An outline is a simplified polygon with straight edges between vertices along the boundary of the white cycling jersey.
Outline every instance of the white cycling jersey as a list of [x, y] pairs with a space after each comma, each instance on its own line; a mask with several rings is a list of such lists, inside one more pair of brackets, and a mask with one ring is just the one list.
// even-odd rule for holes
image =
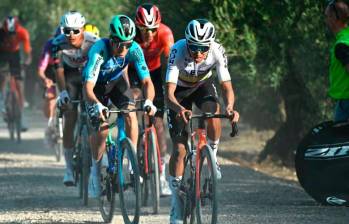
[[225, 55], [223, 46], [215, 42], [212, 43], [206, 59], [202, 62], [197, 64], [190, 55], [185, 39], [181, 39], [172, 46], [170, 55], [168, 61], [168, 65], [166, 75], [166, 83], [176, 83], [178, 86], [189, 87], [195, 86], [200, 84], [210, 77], [212, 76], [212, 69], [215, 67], [220, 82], [230, 81], [231, 79], [227, 66], [227, 59]]
[[80, 48], [76, 48], [71, 45], [68, 41], [64, 34], [62, 34], [56, 37], [53, 41], [53, 47], [52, 52], [54, 59], [58, 59], [59, 62], [58, 67], [63, 67], [64, 64], [72, 68], [82, 68], [85, 64], [87, 60], [87, 58], [88, 52], [90, 48], [99, 38], [92, 34], [88, 32], [84, 32], [84, 39], [81, 47]]

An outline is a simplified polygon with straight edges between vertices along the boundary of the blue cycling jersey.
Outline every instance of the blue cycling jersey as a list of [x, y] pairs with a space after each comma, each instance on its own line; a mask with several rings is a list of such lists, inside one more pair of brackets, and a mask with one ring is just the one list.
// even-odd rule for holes
[[118, 79], [123, 73], [125, 69], [129, 63], [133, 63], [133, 64], [141, 81], [142, 80], [150, 76], [149, 71], [144, 58], [143, 52], [140, 46], [134, 41], [125, 57], [116, 57], [112, 55], [111, 47], [109, 43], [109, 39], [103, 38], [96, 42], [91, 48], [88, 53], [88, 60], [85, 67], [83, 71], [83, 81], [91, 81], [95, 83], [101, 84], [105, 84], [111, 81]]

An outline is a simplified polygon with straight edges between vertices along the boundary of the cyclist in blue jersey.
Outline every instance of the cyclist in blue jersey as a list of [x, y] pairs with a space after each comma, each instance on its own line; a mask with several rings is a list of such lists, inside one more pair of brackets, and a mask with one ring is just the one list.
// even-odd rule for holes
[[[100, 170], [100, 162], [105, 150], [105, 142], [108, 132], [108, 125], [105, 118], [104, 113], [108, 111], [107, 105], [109, 100], [116, 106], [121, 109], [135, 109], [135, 102], [130, 88], [127, 70], [129, 63], [133, 64], [142, 83], [146, 99], [144, 107], [149, 106], [151, 107], [150, 115], [155, 114], [157, 108], [153, 105], [154, 89], [141, 47], [137, 43], [133, 41], [136, 31], [134, 22], [128, 17], [124, 15], [118, 15], [113, 17], [109, 25], [110, 37], [101, 39], [93, 45], [88, 54], [88, 61], [83, 71], [84, 87], [84, 96], [88, 103], [88, 112], [92, 126], [98, 119], [103, 121], [96, 134], [92, 136], [91, 140], [92, 146], [93, 162], [92, 173], [97, 196], [100, 190], [99, 182]], [[137, 145], [138, 135], [138, 122], [135, 112], [125, 114], [125, 126], [127, 135], [135, 146]]]

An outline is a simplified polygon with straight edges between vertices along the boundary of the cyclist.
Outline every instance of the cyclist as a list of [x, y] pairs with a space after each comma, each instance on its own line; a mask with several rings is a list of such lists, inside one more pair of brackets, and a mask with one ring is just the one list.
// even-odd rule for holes
[[[126, 109], [131, 109], [135, 108], [135, 103], [129, 85], [127, 70], [129, 63], [133, 63], [144, 87], [146, 99], [144, 106], [150, 106], [151, 110], [150, 114], [152, 115], [156, 112], [156, 108], [152, 102], [154, 95], [154, 89], [142, 51], [139, 45], [133, 41], [136, 31], [134, 22], [128, 17], [124, 15], [115, 15], [112, 19], [109, 25], [109, 30], [110, 34], [109, 38], [104, 38], [96, 42], [90, 50], [88, 56], [88, 62], [83, 72], [84, 82], [84, 92], [87, 102], [89, 102], [88, 111], [91, 123], [99, 125], [99, 119], [104, 121], [100, 126], [96, 134], [92, 136], [93, 165], [92, 170], [96, 194], [98, 195], [100, 191], [100, 187], [99, 183], [101, 158], [105, 150], [105, 142], [108, 132], [108, 125], [106, 122], [103, 111], [108, 111], [107, 105], [109, 98], [113, 104], [119, 108]], [[138, 124], [135, 112], [125, 114], [125, 127], [127, 135], [131, 140], [136, 147], [138, 138]]]
[[[162, 196], [170, 195], [171, 193], [166, 179], [165, 164], [165, 158], [167, 150], [166, 138], [164, 128], [163, 118], [164, 114], [164, 109], [163, 79], [161, 73], [162, 67], [160, 57], [163, 54], [167, 60], [169, 55], [171, 46], [173, 45], [174, 39], [171, 29], [161, 22], [161, 15], [158, 7], [149, 3], [140, 5], [137, 9], [135, 21], [137, 29], [135, 40], [142, 48], [150, 73], [151, 78], [155, 89], [155, 96], [154, 105], [158, 108], [163, 108], [155, 113], [155, 120], [154, 125], [157, 133], [159, 146], [161, 151], [161, 167], [162, 172], [160, 175], [160, 192]], [[139, 88], [137, 76], [130, 76], [132, 86]]]
[[[20, 109], [23, 110], [24, 102], [25, 101], [24, 96], [22, 92], [22, 81], [20, 61], [20, 44], [23, 44], [23, 49], [26, 56], [24, 63], [25, 65], [29, 65], [32, 60], [30, 37], [28, 30], [23, 27], [19, 22], [18, 17], [8, 16], [4, 19], [3, 25], [0, 29], [0, 61], [4, 62], [9, 64], [10, 74], [11, 76], [15, 77], [16, 89], [17, 89], [20, 105]], [[0, 107], [4, 109], [4, 101], [3, 96], [5, 84], [5, 78], [1, 76], [0, 83]], [[22, 123], [22, 131], [27, 130], [27, 127], [24, 127]]]
[[347, 121], [349, 118], [349, 49], [349, 30], [348, 25], [349, 11], [349, 7], [345, 2], [341, 1], [331, 1], [326, 8], [325, 13], [325, 20], [328, 27], [332, 32], [335, 36], [335, 42], [332, 46], [330, 53], [330, 68], [329, 66], [330, 84], [329, 93], [330, 97], [336, 100], [336, 104], [334, 114], [334, 121]]
[[45, 133], [45, 143], [49, 146], [50, 141], [49, 136], [52, 129], [52, 125], [53, 117], [55, 113], [56, 100], [56, 85], [55, 68], [54, 66], [55, 62], [52, 56], [52, 43], [53, 39], [62, 33], [61, 27], [58, 27], [55, 32], [54, 37], [49, 39], [45, 44], [43, 48], [39, 61], [38, 68], [38, 75], [42, 82], [45, 89], [44, 96], [44, 101], [43, 110], [45, 115], [48, 120], [47, 127]]
[[77, 105], [72, 106], [68, 105], [70, 100], [76, 100], [80, 99], [82, 90], [82, 69], [86, 62], [88, 50], [96, 42], [98, 38], [89, 32], [84, 32], [83, 26], [85, 25], [85, 17], [76, 11], [69, 11], [61, 17], [60, 25], [64, 32], [53, 40], [53, 45], [52, 50], [55, 61], [57, 83], [60, 93], [56, 103], [64, 109], [64, 116], [63, 139], [64, 153], [66, 164], [66, 171], [62, 182], [67, 186], [74, 186], [73, 170], [72, 163], [74, 142], [73, 139], [73, 132], [77, 118]]
[[100, 33], [98, 27], [93, 24], [89, 23], [86, 23], [84, 26], [84, 30], [87, 32], [89, 32], [93, 34], [97, 37], [100, 37]]
[[[186, 28], [185, 35], [185, 39], [178, 40], [171, 49], [166, 76], [166, 99], [169, 107], [168, 114], [168, 123], [170, 135], [174, 144], [174, 149], [171, 156], [170, 163], [170, 187], [172, 191], [170, 221], [170, 223], [182, 223], [182, 205], [178, 193], [178, 187], [181, 180], [184, 168], [184, 160], [186, 153], [185, 145], [187, 141], [188, 134], [183, 128], [188, 121], [186, 114], [192, 114], [191, 107], [194, 102], [201, 111], [206, 112], [219, 113], [221, 110], [219, 103], [212, 69], [215, 67], [225, 100], [226, 107], [225, 112], [232, 117], [232, 122], [237, 122], [239, 117], [238, 111], [234, 111], [234, 95], [230, 76], [227, 65], [227, 59], [224, 52], [224, 48], [215, 41], [215, 29], [212, 23], [205, 19], [196, 19], [189, 22]], [[208, 143], [213, 148], [215, 159], [221, 132], [221, 128], [220, 119], [209, 119], [207, 122], [207, 129]], [[218, 176], [221, 178], [221, 173], [217, 165]]]

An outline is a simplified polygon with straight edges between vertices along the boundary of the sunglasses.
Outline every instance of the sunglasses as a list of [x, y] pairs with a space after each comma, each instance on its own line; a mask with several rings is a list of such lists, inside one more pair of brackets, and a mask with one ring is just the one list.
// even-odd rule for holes
[[199, 52], [204, 53], [209, 51], [210, 47], [211, 46], [202, 46], [198, 45], [188, 44], [188, 47], [190, 51], [196, 53], [194, 52]]
[[111, 37], [111, 41], [114, 47], [119, 48], [121, 48], [126, 47], [124, 48], [129, 49], [131, 46], [133, 42], [134, 41], [129, 41], [125, 42], [125, 41], [123, 42], [116, 38]]
[[328, 6], [332, 8], [331, 9], [335, 12], [336, 18], [337, 19], [339, 19], [339, 16], [338, 11], [336, 7], [336, 0], [331, 0], [329, 1], [328, 2]]
[[138, 26], [138, 29], [143, 32], [149, 32], [149, 31], [153, 33], [156, 32], [158, 28], [150, 28], [142, 26]]
[[80, 29], [73, 29], [69, 28], [65, 28], [64, 27], [63, 32], [66, 36], [70, 36], [71, 34], [72, 31], [73, 33], [73, 35], [77, 35], [80, 34]]

